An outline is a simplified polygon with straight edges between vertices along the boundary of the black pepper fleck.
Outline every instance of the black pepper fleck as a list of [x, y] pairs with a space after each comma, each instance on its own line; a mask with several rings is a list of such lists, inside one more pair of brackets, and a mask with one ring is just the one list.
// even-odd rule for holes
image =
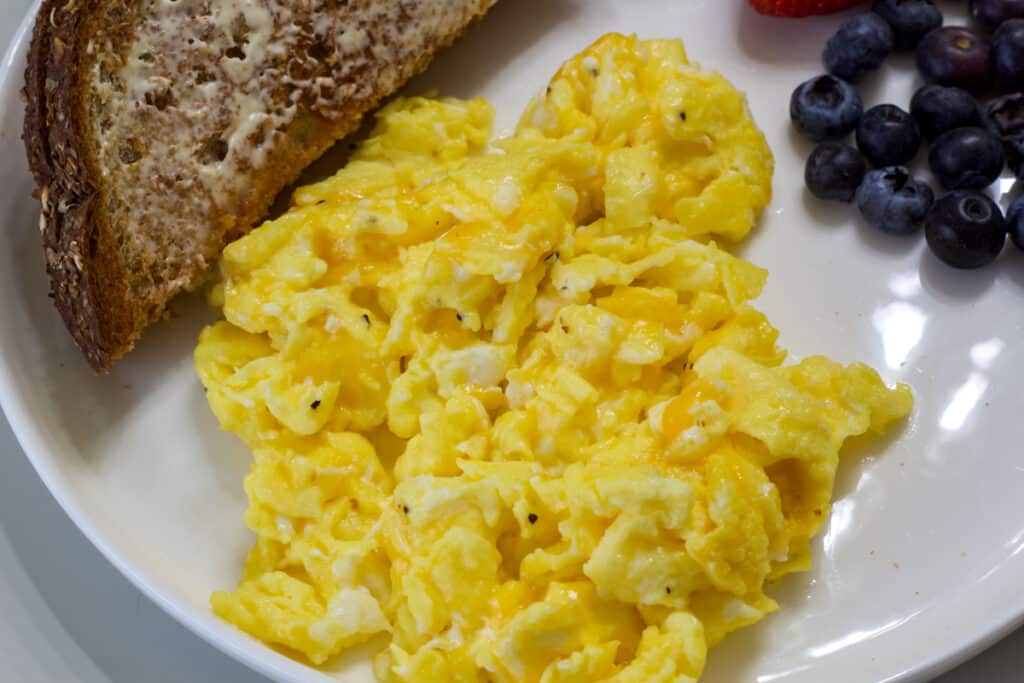
[[319, 409], [317, 408], [321, 405], [321, 401], [320, 399], [316, 399], [310, 404], [310, 408], [314, 410]]
[[666, 587], [665, 590], [666, 594], [671, 594], [672, 591], [670, 587]]
[[409, 514], [409, 508], [408, 506], [403, 504], [401, 510], [402, 508], [403, 513], [407, 515]]
[[687, 116], [685, 112], [680, 110], [679, 115], [679, 116], [682, 121], [686, 121], [687, 120]]
[[368, 315], [369, 314], [364, 313], [363, 315], [362, 313], [362, 318], [364, 321], [366, 325], [370, 325], [370, 319]]
[[457, 312], [456, 315], [457, 320], [461, 322], [463, 319], [462, 314]]
[[533, 513], [529, 513], [528, 516], [528, 520], [531, 525], [536, 523], [539, 519], [537, 514]]

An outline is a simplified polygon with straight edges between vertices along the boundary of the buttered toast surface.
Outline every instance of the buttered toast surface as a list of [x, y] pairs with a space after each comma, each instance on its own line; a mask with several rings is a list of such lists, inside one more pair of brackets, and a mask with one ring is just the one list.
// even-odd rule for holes
[[42, 206], [41, 227], [53, 298], [72, 335], [94, 369], [102, 372], [131, 348], [146, 326], [160, 317], [171, 298], [198, 283], [226, 244], [243, 234], [265, 215], [276, 195], [337, 140], [356, 128], [363, 114], [424, 68], [437, 51], [452, 42], [496, 0], [45, 0], [35, 23], [26, 76], [25, 143]]

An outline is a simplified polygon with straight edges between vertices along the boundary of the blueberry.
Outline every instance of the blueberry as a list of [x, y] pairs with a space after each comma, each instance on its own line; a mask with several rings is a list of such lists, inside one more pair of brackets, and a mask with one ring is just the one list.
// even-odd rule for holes
[[1010, 206], [1007, 212], [1006, 223], [1011, 241], [1020, 249], [1024, 250], [1024, 195], [1016, 199]]
[[1003, 248], [1006, 237], [1006, 224], [998, 206], [988, 197], [976, 191], [968, 190], [957, 190], [941, 196], [934, 204], [926, 217], [925, 226], [926, 240], [932, 252], [941, 260], [951, 266], [965, 269], [981, 267], [992, 262]]
[[857, 146], [866, 158], [875, 166], [893, 166], [907, 163], [915, 156], [920, 145], [921, 137], [916, 124], [911, 115], [898, 107], [890, 104], [882, 104], [871, 108], [864, 113], [856, 129], [856, 138]]
[[970, 15], [981, 24], [990, 30], [996, 28], [1005, 21], [1014, 18], [1024, 17], [1024, 0], [970, 0], [968, 5]]
[[993, 36], [992, 43], [992, 58], [996, 79], [1001, 90], [1005, 92], [1018, 91], [1024, 89], [1024, 19], [1012, 19], [1000, 25]]
[[943, 27], [932, 31], [922, 38], [918, 46], [916, 56], [918, 69], [926, 81], [942, 85], [955, 86], [973, 92], [982, 92], [991, 85], [992, 75], [990, 56], [991, 49], [988, 39], [964, 27]]
[[856, 194], [857, 204], [862, 214], [868, 222], [885, 232], [893, 234], [908, 234], [914, 231], [924, 218], [933, 202], [933, 192], [925, 182], [912, 178], [908, 170], [900, 165], [868, 171]]
[[799, 85], [792, 94], [790, 102], [790, 116], [794, 125], [803, 136], [813, 141], [843, 137], [854, 129], [863, 112], [862, 102], [855, 88], [845, 81], [830, 75], [823, 75], [811, 79]]
[[990, 129], [999, 137], [1003, 137], [1024, 132], [1024, 93], [1015, 93], [996, 98], [990, 102], [986, 109], [986, 122]]
[[952, 130], [941, 135], [932, 144], [928, 159], [930, 168], [942, 186], [948, 189], [979, 189], [989, 186], [1000, 174], [1006, 161], [1000, 140], [992, 133], [984, 128], [974, 127], [966, 127]]
[[986, 123], [1002, 142], [1007, 164], [1012, 172], [1019, 176], [1024, 175], [1024, 94], [1017, 93], [1000, 97], [992, 101], [986, 109]]
[[955, 128], [971, 126], [982, 126], [982, 121], [978, 104], [971, 94], [962, 89], [937, 85], [926, 85], [919, 89], [912, 98], [910, 110], [925, 138], [930, 140], [947, 131]]
[[883, 18], [871, 12], [854, 16], [845, 22], [827, 42], [823, 55], [823, 61], [827, 71], [849, 81], [858, 81], [866, 72], [878, 68], [892, 50], [894, 40], [892, 28]]
[[860, 153], [850, 145], [835, 141], [825, 141], [818, 145], [809, 156], [805, 166], [805, 184], [812, 194], [821, 199], [849, 202], [854, 196], [865, 174], [866, 164]]
[[871, 10], [888, 22], [893, 30], [895, 50], [905, 50], [914, 48], [923, 36], [932, 30], [941, 26], [943, 22], [943, 16], [932, 0], [875, 0]]

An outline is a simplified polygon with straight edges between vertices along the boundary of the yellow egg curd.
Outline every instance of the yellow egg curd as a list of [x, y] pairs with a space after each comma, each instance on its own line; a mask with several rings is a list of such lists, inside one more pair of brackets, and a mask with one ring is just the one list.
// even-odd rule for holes
[[380, 681], [681, 683], [699, 678], [709, 646], [778, 607], [765, 593], [766, 582], [810, 566], [809, 541], [827, 519], [840, 448], [849, 436], [880, 431], [912, 409], [908, 387], [887, 388], [873, 369], [814, 357], [786, 366], [775, 328], [748, 302], [759, 294], [767, 273], [715, 244], [744, 237], [770, 198], [773, 158], [742, 97], [722, 76], [690, 63], [679, 40], [638, 40], [613, 33], [568, 61], [524, 113], [514, 136], [491, 141], [492, 108], [484, 101], [407, 97], [380, 111], [375, 130], [334, 177], [296, 191], [290, 211], [227, 247], [213, 297], [226, 319], [203, 330], [194, 358], [212, 410], [253, 451], [245, 522], [258, 536], [237, 589], [212, 595], [215, 613], [265, 642], [318, 665], [362, 640], [382, 644], [373, 664]]

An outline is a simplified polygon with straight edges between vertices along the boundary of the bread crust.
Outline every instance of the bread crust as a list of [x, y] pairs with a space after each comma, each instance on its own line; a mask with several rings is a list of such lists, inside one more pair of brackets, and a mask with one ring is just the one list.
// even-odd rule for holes
[[25, 76], [26, 110], [23, 135], [30, 167], [35, 179], [42, 210], [40, 220], [46, 268], [51, 280], [51, 295], [72, 336], [96, 372], [106, 372], [114, 359], [131, 349], [130, 335], [125, 335], [125, 321], [116, 319], [121, 307], [108, 305], [111, 299], [123, 298], [125, 277], [115, 251], [102, 248], [110, 241], [101, 237], [102, 219], [97, 216], [97, 192], [83, 128], [79, 79], [83, 51], [78, 49], [82, 26], [93, 7], [93, 0], [44, 0], [32, 33]]
[[[162, 315], [167, 301], [144, 301], [132, 294], [130, 254], [123, 253], [107, 210], [98, 151], [93, 149], [87, 100], [90, 74], [89, 36], [98, 31], [122, 33], [126, 41], [131, 38], [133, 7], [139, 6], [137, 0], [44, 0], [35, 21], [25, 75], [26, 110], [22, 135], [41, 206], [40, 228], [43, 240], [46, 267], [51, 283], [51, 297], [71, 334], [95, 372], [108, 372], [115, 360], [130, 351], [143, 329]], [[277, 193], [296, 180], [302, 169], [318, 157], [338, 139], [356, 129], [363, 114], [396, 89], [406, 79], [426, 68], [436, 51], [452, 43], [468, 27], [463, 25], [444, 35], [436, 35], [434, 42], [401, 69], [402, 76], [397, 83], [380, 83], [371, 98], [347, 103], [329, 120], [316, 111], [301, 112], [289, 126], [287, 140], [273, 157], [281, 159], [250, 179], [249, 189], [230, 216], [211, 210], [210, 219], [223, 227], [221, 247], [246, 232], [267, 213]], [[471, 0], [475, 19], [480, 17], [496, 0]]]

